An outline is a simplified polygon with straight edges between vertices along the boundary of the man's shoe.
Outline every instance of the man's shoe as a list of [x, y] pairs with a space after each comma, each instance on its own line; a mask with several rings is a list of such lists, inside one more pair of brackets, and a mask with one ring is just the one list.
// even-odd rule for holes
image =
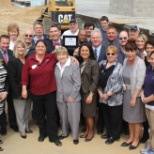
[[104, 132], [101, 130], [97, 130], [97, 134], [100, 135]]
[[106, 134], [100, 136], [102, 137], [100, 138], [104, 139], [108, 139], [110, 137]]
[[43, 136], [39, 136], [38, 139], [39, 142], [43, 142], [46, 137]]
[[58, 137], [59, 140], [63, 140], [63, 139], [68, 137], [68, 135], [66, 136], [62, 136], [62, 134], [59, 136]]
[[80, 142], [78, 141], [80, 140], [76, 139], [72, 141], [74, 142], [73, 143], [76, 145]]
[[52, 141], [56, 144], [55, 145], [60, 147], [61, 145], [62, 147], [62, 144], [60, 140], [58, 139], [54, 140], [56, 141]]
[[149, 138], [149, 134], [144, 134], [142, 138], [140, 139], [140, 143], [145, 143]]
[[0, 131], [1, 135], [6, 135], [7, 133], [7, 131], [6, 126], [1, 126], [1, 127]]
[[104, 142], [109, 145], [113, 143], [114, 143], [115, 139], [112, 137], [109, 138]]
[[20, 131], [19, 130], [17, 125], [10, 125], [10, 128], [14, 130], [16, 132]]

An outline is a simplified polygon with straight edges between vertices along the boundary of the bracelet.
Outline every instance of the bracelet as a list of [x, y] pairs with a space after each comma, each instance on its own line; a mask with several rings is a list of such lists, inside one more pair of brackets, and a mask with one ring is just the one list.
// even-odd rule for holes
[[92, 92], [88, 93], [91, 94], [93, 97], [94, 93]]

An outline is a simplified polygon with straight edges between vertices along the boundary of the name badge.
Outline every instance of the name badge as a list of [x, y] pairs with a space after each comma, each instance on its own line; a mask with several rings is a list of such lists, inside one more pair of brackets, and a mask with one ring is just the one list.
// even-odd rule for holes
[[30, 68], [35, 69], [37, 68], [37, 64], [34, 65]]

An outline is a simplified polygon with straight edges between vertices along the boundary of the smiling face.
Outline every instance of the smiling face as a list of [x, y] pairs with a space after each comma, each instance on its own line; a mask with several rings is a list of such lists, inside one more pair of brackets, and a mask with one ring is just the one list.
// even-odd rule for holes
[[94, 30], [91, 34], [91, 39], [92, 45], [96, 48], [100, 46], [102, 42], [103, 38], [102, 40], [102, 36], [101, 33], [96, 31], [95, 33]]
[[144, 50], [145, 46], [145, 42], [142, 37], [138, 37], [136, 41], [136, 44], [139, 50]]
[[64, 53], [61, 53], [57, 54], [57, 59], [61, 64], [65, 64], [68, 58], [68, 55]]
[[10, 31], [9, 30], [8, 34], [10, 38], [10, 40], [16, 40], [18, 36], [18, 32], [17, 29], [14, 29]]
[[90, 52], [88, 47], [86, 46], [82, 46], [80, 50], [80, 56], [84, 59], [82, 60], [87, 61], [88, 60], [90, 56]]
[[4, 52], [8, 50], [9, 48], [10, 39], [8, 38], [1, 38], [0, 43], [0, 47]]
[[150, 63], [153, 69], [154, 69], [154, 52], [150, 57]]
[[109, 26], [109, 22], [105, 20], [101, 21], [100, 22], [101, 27], [105, 32]]
[[60, 39], [61, 33], [61, 31], [56, 27], [50, 27], [50, 30], [49, 35], [52, 40], [56, 42]]
[[86, 32], [86, 34], [89, 38], [91, 35], [92, 30], [93, 32], [94, 27], [92, 26], [87, 27], [85, 28]]
[[23, 37], [25, 44], [32, 44], [33, 38], [34, 34], [33, 36], [33, 31], [31, 30], [26, 30], [23, 36]]
[[125, 46], [128, 40], [128, 33], [126, 31], [122, 31], [121, 33], [120, 31], [119, 38], [119, 42], [121, 46]]
[[107, 36], [108, 40], [112, 42], [116, 40], [117, 34], [117, 32], [115, 28], [110, 28], [108, 29], [107, 30]]
[[69, 26], [70, 24], [70, 29], [72, 33], [76, 33], [78, 29], [78, 23], [70, 23]]
[[46, 49], [46, 47], [44, 43], [43, 42], [39, 42], [36, 44], [35, 51], [36, 49], [36, 54], [41, 55], [39, 56], [45, 55], [47, 47]]
[[153, 50], [154, 52], [154, 46], [151, 44], [147, 44], [146, 47], [146, 52], [148, 56], [150, 55]]
[[16, 50], [19, 58], [20, 57], [24, 57], [25, 53], [26, 53], [26, 49], [23, 45], [19, 44], [18, 44], [16, 48]]
[[128, 59], [128, 61], [134, 61], [136, 57], [137, 51], [135, 50], [126, 50], [125, 54]]
[[43, 34], [43, 29], [42, 25], [38, 24], [36, 24], [34, 28], [35, 34], [36, 36], [41, 37]]

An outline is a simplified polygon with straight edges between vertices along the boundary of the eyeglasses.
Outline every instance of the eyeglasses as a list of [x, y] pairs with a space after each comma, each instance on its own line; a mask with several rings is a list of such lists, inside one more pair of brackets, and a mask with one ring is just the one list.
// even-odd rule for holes
[[121, 37], [118, 39], [122, 40], [126, 40], [128, 38], [126, 37], [121, 38], [123, 37]]
[[33, 37], [33, 35], [26, 34], [23, 36], [28, 37]]
[[113, 56], [116, 54], [114, 53], [107, 53], [108, 57], [109, 55]]

